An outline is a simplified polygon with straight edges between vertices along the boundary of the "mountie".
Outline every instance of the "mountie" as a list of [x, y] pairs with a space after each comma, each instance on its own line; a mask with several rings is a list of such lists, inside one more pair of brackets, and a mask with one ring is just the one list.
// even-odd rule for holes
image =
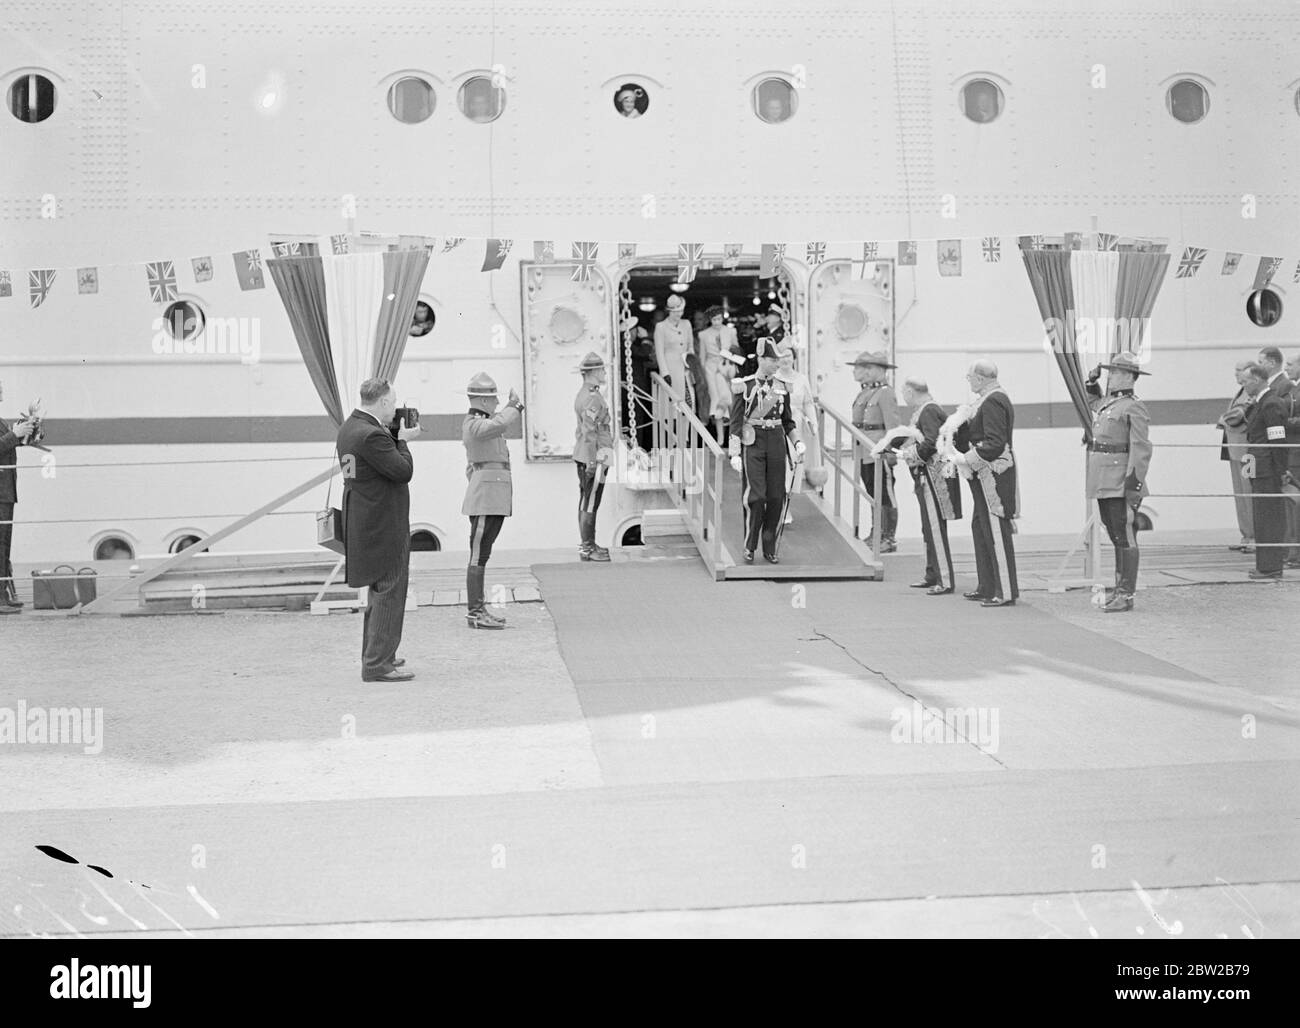
[[151, 965], [89, 965], [82, 967], [78, 959], [73, 958], [68, 965], [59, 964], [51, 968], [50, 997], [57, 999], [132, 999], [134, 1008], [148, 1008], [151, 1002]]

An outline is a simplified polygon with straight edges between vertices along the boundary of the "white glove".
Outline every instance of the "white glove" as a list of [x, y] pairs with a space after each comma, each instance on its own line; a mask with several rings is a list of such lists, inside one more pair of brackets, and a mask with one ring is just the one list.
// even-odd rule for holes
[[969, 456], [967, 452], [954, 451], [952, 459], [953, 463], [964, 466], [969, 464]]
[[730, 461], [731, 467], [739, 474], [742, 470], [742, 462], [740, 456], [731, 456]]
[[805, 445], [801, 442], [795, 444], [794, 450], [795, 452], [795, 463], [800, 464], [804, 462], [805, 449]]

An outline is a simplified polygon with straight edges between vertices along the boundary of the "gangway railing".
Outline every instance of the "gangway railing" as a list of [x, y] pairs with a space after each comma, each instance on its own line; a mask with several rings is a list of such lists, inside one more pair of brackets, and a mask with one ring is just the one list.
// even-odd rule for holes
[[653, 406], [653, 443], [655, 455], [670, 458], [659, 465], [664, 488], [686, 523], [700, 553], [716, 579], [721, 579], [724, 565], [734, 562], [722, 545], [723, 475], [727, 457], [712, 433], [687, 405], [682, 395], [656, 372], [651, 373], [651, 387]]
[[[859, 536], [863, 499], [873, 508], [871, 546], [872, 554], [879, 556], [882, 530], [881, 508], [883, 499], [883, 458], [872, 462], [874, 497], [861, 481], [860, 470], [862, 462], [869, 455], [874, 442], [848, 418], [817, 399], [815, 403], [818, 417], [818, 444], [823, 464], [833, 475], [830, 503], [834, 517], [851, 525], [855, 539]], [[828, 434], [827, 426], [828, 419], [834, 431]], [[845, 495], [844, 482], [849, 486], [849, 496]], [[851, 503], [851, 517], [845, 512]]]

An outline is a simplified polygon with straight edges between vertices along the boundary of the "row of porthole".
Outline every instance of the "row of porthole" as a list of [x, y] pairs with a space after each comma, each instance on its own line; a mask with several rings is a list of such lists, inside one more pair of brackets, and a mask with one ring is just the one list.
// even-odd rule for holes
[[[174, 341], [185, 342], [201, 334], [206, 326], [206, 315], [202, 306], [194, 299], [179, 299], [166, 306], [162, 316], [163, 329]], [[417, 303], [408, 335], [412, 337], [421, 337], [430, 333], [434, 327], [436, 319], [431, 303], [421, 299]]]
[[[95, 542], [92, 552], [92, 559], [97, 561], [106, 560], [134, 560], [136, 555], [133, 544], [122, 535], [106, 534]], [[428, 529], [417, 529], [411, 532], [411, 548], [413, 552], [441, 552], [441, 541], [436, 533]], [[193, 534], [181, 534], [168, 545], [168, 554], [176, 554], [201, 541], [201, 537]], [[201, 552], [208, 552], [206, 546]]]
[[[46, 120], [55, 110], [57, 93], [52, 80], [38, 73], [27, 73], [13, 80], [8, 91], [8, 106], [12, 115], [22, 122], [35, 123]], [[419, 77], [409, 76], [396, 80], [388, 90], [387, 105], [394, 118], [406, 124], [419, 124], [433, 115], [437, 97], [431, 84]], [[486, 76], [473, 76], [461, 85], [457, 94], [457, 104], [463, 116], [477, 123], [489, 123], [500, 117], [506, 106], [506, 92]], [[755, 116], [767, 123], [781, 123], [793, 117], [798, 108], [798, 91], [787, 79], [767, 77], [753, 88], [751, 97]], [[958, 92], [959, 109], [970, 121], [981, 124], [995, 121], [1006, 108], [1005, 94], [997, 83], [982, 77], [967, 81]], [[1206, 118], [1210, 104], [1209, 92], [1202, 83], [1188, 77], [1174, 82], [1166, 91], [1166, 107], [1171, 116], [1184, 124], [1194, 124]], [[629, 82], [618, 87], [613, 94], [613, 109], [624, 118], [639, 118], [649, 110], [650, 93], [641, 83]], [[1295, 93], [1295, 106], [1300, 113], [1300, 88]]]

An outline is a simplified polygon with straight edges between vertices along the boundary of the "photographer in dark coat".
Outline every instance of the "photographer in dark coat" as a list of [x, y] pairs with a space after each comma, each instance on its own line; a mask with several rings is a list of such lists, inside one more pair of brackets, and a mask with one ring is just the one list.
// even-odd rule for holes
[[402, 634], [408, 585], [410, 544], [408, 484], [413, 476], [413, 461], [406, 442], [420, 436], [420, 425], [392, 429], [396, 409], [396, 393], [385, 379], [369, 379], [360, 385], [361, 408], [354, 410], [339, 431], [336, 449], [344, 475], [343, 518], [347, 585], [369, 589], [363, 628], [362, 681], [408, 682], [415, 674], [399, 669], [404, 662], [395, 656]]

